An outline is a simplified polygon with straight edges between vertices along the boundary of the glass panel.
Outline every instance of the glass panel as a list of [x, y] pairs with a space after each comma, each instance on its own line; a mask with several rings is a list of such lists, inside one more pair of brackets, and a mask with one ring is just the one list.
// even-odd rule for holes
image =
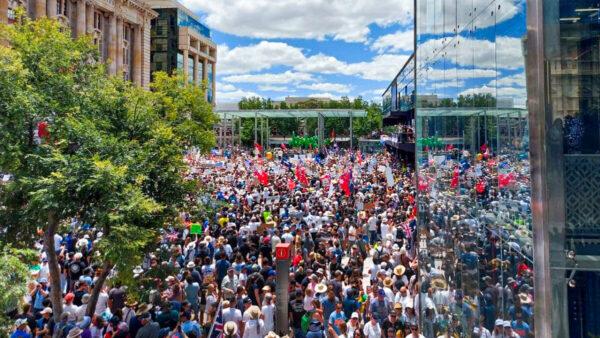
[[[494, 335], [509, 334], [504, 321], [527, 337], [533, 326], [531, 301], [533, 297], [531, 268], [531, 225], [527, 121], [527, 112], [523, 109], [526, 101], [524, 86], [522, 41], [526, 27], [524, 2], [509, 0], [455, 0], [444, 2], [441, 11], [454, 10], [456, 17], [456, 30], [449, 34], [435, 30], [436, 24], [420, 25], [417, 31], [417, 48], [416, 113], [417, 137], [418, 243], [420, 278], [419, 313], [424, 332], [434, 316], [438, 334], [461, 337], [473, 337], [477, 333], [499, 331]], [[446, 20], [448, 15], [439, 16], [427, 6], [439, 5], [434, 1], [423, 1], [416, 21], [432, 22], [440, 17]], [[496, 321], [503, 323], [495, 328]]]

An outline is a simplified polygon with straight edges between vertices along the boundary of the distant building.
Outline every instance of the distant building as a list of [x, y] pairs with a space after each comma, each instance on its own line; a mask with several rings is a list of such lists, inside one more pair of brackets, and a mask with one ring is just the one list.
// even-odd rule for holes
[[207, 101], [215, 104], [217, 48], [211, 37], [211, 31], [200, 22], [198, 17], [176, 0], [150, 0], [146, 2], [158, 13], [158, 17], [152, 20], [152, 33], [151, 56], [152, 71], [165, 71], [169, 73], [179, 70], [189, 82], [198, 85], [206, 81], [207, 88], [205, 95]]
[[15, 18], [15, 9], [20, 6], [24, 7], [28, 16], [34, 19], [45, 17], [55, 18], [70, 28], [74, 38], [88, 33], [93, 36], [93, 42], [98, 48], [102, 60], [108, 61], [108, 72], [113, 75], [122, 74], [124, 78], [142, 86], [146, 87], [150, 81], [150, 22], [158, 15], [145, 1], [139, 0], [45, 0], [0, 0], [0, 23], [13, 23]]

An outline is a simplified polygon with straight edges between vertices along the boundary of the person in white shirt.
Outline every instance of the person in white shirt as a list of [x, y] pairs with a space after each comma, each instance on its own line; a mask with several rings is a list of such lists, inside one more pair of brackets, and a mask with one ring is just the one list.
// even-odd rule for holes
[[87, 309], [87, 305], [89, 301], [90, 295], [88, 294], [84, 294], [82, 297], [82, 305], [78, 307], [78, 308], [76, 311], [76, 321], [78, 322], [82, 321]]
[[274, 316], [276, 308], [273, 302], [273, 297], [271, 293], [267, 293], [264, 298], [265, 303], [262, 307], [262, 312], [264, 323], [265, 328], [265, 332], [273, 331], [274, 327]]
[[74, 294], [72, 293], [67, 293], [64, 298], [63, 313], [68, 313], [68, 320], [71, 321], [76, 321], [76, 317], [77, 311], [79, 307], [73, 303], [74, 298]]
[[102, 290], [99, 295], [98, 298], [97, 304], [95, 309], [95, 313], [96, 315], [100, 315], [107, 309], [108, 305], [108, 299], [109, 297], [106, 291]]
[[223, 308], [222, 312], [223, 322], [227, 322], [230, 321], [235, 322], [238, 327], [241, 327], [242, 321], [242, 314], [240, 310], [234, 307], [230, 307], [230, 301], [226, 300], [224, 300], [222, 304]]
[[381, 328], [379, 324], [374, 316], [371, 316], [371, 317], [370, 321], [365, 324], [363, 330], [363, 332], [366, 338], [378, 338], [382, 337], [382, 332]]

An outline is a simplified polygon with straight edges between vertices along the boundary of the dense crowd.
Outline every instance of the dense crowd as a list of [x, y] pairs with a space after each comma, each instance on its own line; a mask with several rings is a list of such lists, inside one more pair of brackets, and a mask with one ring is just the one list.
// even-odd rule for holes
[[[287, 275], [289, 332], [277, 332], [294, 337], [370, 337], [432, 338], [441, 337], [529, 337], [533, 331], [531, 272], [521, 250], [504, 238], [489, 217], [503, 213], [496, 203], [500, 194], [511, 195], [516, 188], [514, 182], [496, 191], [479, 191], [476, 180], [464, 178], [455, 186], [454, 166], [440, 162], [434, 179], [418, 183], [412, 168], [387, 153], [365, 154], [334, 148], [321, 152], [284, 149], [270, 152], [229, 149], [202, 156], [191, 152], [187, 157], [190, 168], [189, 177], [199, 179], [207, 193], [204, 202], [216, 211], [210, 218], [199, 220], [182, 210], [181, 225], [166, 226], [161, 233], [160, 244], [133, 272], [143, 292], [138, 298], [132, 297], [127, 288], [110, 278], [101, 292], [93, 316], [85, 316], [91, 291], [102, 267], [91, 264], [90, 252], [102, 233], [90, 225], [73, 220], [70, 231], [54, 237], [59, 258], [64, 312], [58, 322], [54, 322], [49, 294], [49, 269], [41, 241], [35, 244], [40, 251], [40, 264], [34, 269], [24, 307], [15, 316], [15, 329], [11, 337], [132, 337], [277, 337], [275, 318], [278, 311], [276, 292], [278, 276]], [[486, 211], [474, 217], [450, 196], [435, 192], [438, 178], [448, 179], [447, 184], [469, 196], [473, 190], [474, 207]], [[289, 271], [276, 271], [275, 246], [288, 242], [293, 248]], [[462, 166], [460, 175], [467, 177], [475, 169]], [[416, 203], [417, 190], [422, 191], [423, 199]], [[483, 175], [498, 178], [484, 168]], [[417, 227], [416, 217], [422, 217], [421, 227]]]

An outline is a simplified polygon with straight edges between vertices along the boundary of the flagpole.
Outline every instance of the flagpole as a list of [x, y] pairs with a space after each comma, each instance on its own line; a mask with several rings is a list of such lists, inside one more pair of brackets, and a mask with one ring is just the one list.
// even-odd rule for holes
[[[211, 326], [211, 328], [209, 332], [207, 337], [211, 337], [214, 327], [215, 323], [216, 325], [216, 320], [214, 320]], [[221, 311], [222, 305], [222, 301], [220, 301], [216, 313], [217, 318], [218, 316], [219, 311]]]

